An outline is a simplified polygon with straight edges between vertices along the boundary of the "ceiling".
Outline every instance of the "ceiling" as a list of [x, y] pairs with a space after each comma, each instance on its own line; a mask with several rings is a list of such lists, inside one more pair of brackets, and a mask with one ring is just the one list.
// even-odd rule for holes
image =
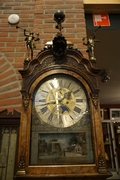
[[[99, 92], [100, 105], [101, 104], [114, 104], [120, 105], [120, 31], [119, 29], [115, 30], [107, 29], [103, 29], [103, 31], [102, 28], [97, 31], [96, 39], [100, 40], [100, 42], [96, 42], [95, 45], [95, 56], [97, 60], [97, 68], [103, 69], [107, 69], [109, 72], [110, 79], [109, 81], [105, 83], [101, 82], [101, 79], [99, 79], [100, 94]], [[88, 37], [92, 34], [94, 30], [87, 30]]]
[[[86, 3], [84, 4], [85, 12], [88, 14], [105, 14], [107, 13], [112, 15], [113, 13], [113, 17], [111, 17], [111, 26], [106, 29], [104, 27], [99, 29], [96, 34], [96, 39], [100, 40], [100, 42], [95, 44], [95, 56], [97, 60], [97, 68], [101, 68], [109, 70], [109, 72], [110, 80], [106, 83], [101, 82], [100, 78], [99, 81], [100, 92], [99, 94], [100, 104], [119, 105], [116, 107], [120, 106], [120, 57], [120, 8], [120, 2], [111, 1], [114, 3], [102, 3], [96, 2], [96, 4], [94, 3]], [[87, 30], [88, 38], [95, 30], [94, 28], [90, 28], [92, 29]], [[93, 25], [90, 26], [93, 27]]]
[[101, 4], [99, 0], [96, 1], [98, 2], [95, 2], [91, 3], [93, 2], [88, 2], [84, 3], [85, 12], [88, 13], [120, 13], [120, 2], [116, 2], [115, 4], [114, 0], [113, 0], [113, 4], [112, 2], [110, 3], [111, 2], [106, 3], [108, 2], [104, 3], [106, 2], [101, 2]]

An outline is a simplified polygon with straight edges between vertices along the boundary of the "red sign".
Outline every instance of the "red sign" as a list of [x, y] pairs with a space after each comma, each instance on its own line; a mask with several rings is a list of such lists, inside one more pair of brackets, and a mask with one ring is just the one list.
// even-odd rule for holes
[[110, 26], [110, 24], [109, 15], [107, 14], [93, 14], [93, 20], [94, 26]]

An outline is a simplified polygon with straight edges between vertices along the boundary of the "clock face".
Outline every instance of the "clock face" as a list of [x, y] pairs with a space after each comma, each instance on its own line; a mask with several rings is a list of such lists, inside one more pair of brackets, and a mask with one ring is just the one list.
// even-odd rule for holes
[[60, 75], [55, 75], [47, 77], [38, 87], [35, 94], [35, 100], [34, 98], [35, 108], [37, 113], [40, 119], [46, 123], [52, 126], [60, 128], [64, 128], [69, 127], [77, 123], [82, 117], [85, 114], [87, 106], [87, 98], [83, 86], [79, 81], [72, 77], [67, 75], [59, 74]]

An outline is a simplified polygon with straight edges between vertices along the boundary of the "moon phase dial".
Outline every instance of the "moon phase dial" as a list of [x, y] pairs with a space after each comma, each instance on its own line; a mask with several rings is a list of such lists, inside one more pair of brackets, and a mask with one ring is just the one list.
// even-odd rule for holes
[[52, 126], [60, 128], [65, 128], [73, 125], [79, 121], [82, 117], [84, 113], [86, 110], [87, 105], [87, 101], [86, 94], [85, 94], [83, 86], [75, 79], [70, 76], [66, 75], [60, 75], [55, 77], [51, 76], [42, 83], [38, 88], [35, 95], [35, 108], [41, 120], [42, 120], [46, 123]]

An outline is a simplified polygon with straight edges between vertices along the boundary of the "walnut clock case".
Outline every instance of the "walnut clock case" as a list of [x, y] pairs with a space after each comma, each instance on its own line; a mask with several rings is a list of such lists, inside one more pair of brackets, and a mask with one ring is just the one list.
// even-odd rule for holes
[[101, 70], [96, 68], [92, 62], [84, 58], [80, 51], [69, 47], [64, 37], [60, 34], [54, 38], [52, 46], [46, 48], [38, 54], [37, 58], [24, 64], [24, 69], [19, 71], [23, 78], [22, 91], [21, 89], [22, 97], [22, 106], [20, 130], [19, 141], [19, 145], [16, 164], [16, 173], [13, 179], [27, 179], [31, 180], [36, 179], [71, 179], [90, 180], [94, 179], [103, 180], [110, 176], [110, 173], [106, 170], [105, 154], [103, 141], [100, 111], [98, 96], [99, 91], [97, 78], [100, 76]]

